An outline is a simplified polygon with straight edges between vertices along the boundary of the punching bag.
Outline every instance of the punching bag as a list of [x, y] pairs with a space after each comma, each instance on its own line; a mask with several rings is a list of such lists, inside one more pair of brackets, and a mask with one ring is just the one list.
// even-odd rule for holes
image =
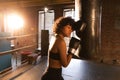
[[101, 32], [100, 34], [101, 26], [100, 24], [101, 20], [101, 0], [75, 0], [75, 10], [80, 10], [78, 11], [74, 11], [78, 13], [75, 14], [79, 14], [79, 20], [81, 20], [85, 21], [87, 25], [85, 29], [82, 33], [78, 31], [76, 31], [76, 35], [78, 35], [78, 37], [82, 37], [81, 40], [81, 49], [79, 54], [81, 58], [90, 59], [96, 57], [97, 53], [98, 55], [100, 51], [100, 43], [101, 41], [100, 36]]

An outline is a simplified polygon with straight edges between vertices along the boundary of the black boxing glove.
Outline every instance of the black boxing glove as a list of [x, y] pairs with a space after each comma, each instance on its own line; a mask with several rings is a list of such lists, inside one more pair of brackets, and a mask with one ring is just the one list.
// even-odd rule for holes
[[77, 38], [72, 37], [69, 43], [68, 54], [75, 54], [75, 52], [79, 46], [80, 44], [80, 40], [76, 39]]
[[77, 20], [79, 21], [75, 22], [73, 26], [74, 26], [76, 33], [76, 35], [80, 38], [82, 38], [83, 32], [85, 29], [87, 24], [82, 20]]

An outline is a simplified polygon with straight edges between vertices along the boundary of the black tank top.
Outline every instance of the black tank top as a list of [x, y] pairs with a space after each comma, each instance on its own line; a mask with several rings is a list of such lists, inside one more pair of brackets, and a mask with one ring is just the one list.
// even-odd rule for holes
[[60, 55], [57, 53], [50, 52], [50, 53], [49, 57], [55, 60], [60, 60]]

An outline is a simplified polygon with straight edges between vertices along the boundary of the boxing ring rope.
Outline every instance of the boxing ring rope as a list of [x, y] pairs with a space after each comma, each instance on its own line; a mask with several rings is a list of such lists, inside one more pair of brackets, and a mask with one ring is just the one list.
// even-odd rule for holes
[[12, 52], [16, 52], [17, 51], [29, 48], [36, 46], [38, 44], [26, 46], [19, 48], [15, 49], [2, 52], [0, 52], [0, 56], [6, 54], [12, 54]]

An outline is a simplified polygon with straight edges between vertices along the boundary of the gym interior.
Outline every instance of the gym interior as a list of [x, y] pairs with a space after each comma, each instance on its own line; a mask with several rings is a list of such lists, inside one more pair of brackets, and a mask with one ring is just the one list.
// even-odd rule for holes
[[[63, 67], [62, 74], [65, 80], [120, 80], [120, 36], [119, 38], [120, 32], [120, 0], [65, 0], [0, 0], [0, 80], [40, 80], [41, 77], [47, 65], [48, 48], [49, 44], [52, 35], [52, 27], [53, 23], [58, 17], [65, 16], [70, 16], [76, 20], [76, 21], [80, 20], [84, 20], [86, 24], [86, 27], [82, 35], [82, 42], [80, 45], [80, 47], [77, 52], [78, 56], [74, 56], [68, 67], [66, 68]], [[78, 38], [80, 38], [81, 37], [77, 36], [75, 32], [71, 33]], [[69, 39], [65, 38], [67, 44], [69, 43], [67, 43]]]

